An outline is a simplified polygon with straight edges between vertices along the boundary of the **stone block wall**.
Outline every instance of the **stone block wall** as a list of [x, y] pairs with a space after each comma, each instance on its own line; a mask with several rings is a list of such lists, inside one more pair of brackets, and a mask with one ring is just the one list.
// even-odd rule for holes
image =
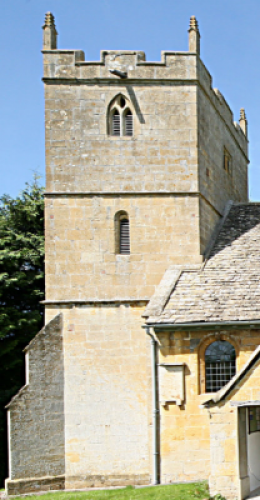
[[[173, 264], [197, 265], [228, 199], [246, 199], [245, 173], [247, 165], [245, 137], [239, 127], [235, 127], [229, 107], [212, 89], [211, 77], [196, 53], [164, 52], [160, 63], [146, 62], [144, 53], [139, 51], [103, 51], [99, 62], [84, 61], [84, 53], [80, 51], [43, 50], [46, 109], [46, 321], [62, 310], [64, 316], [66, 488], [108, 485], [149, 483], [151, 475], [151, 405], [150, 352], [142, 324], [141, 313], [167, 268]], [[160, 358], [185, 362], [185, 403], [181, 407], [172, 404], [161, 408], [161, 481], [206, 479], [210, 471], [209, 424], [208, 415], [198, 407], [205, 397], [199, 390], [198, 346], [204, 334], [176, 332], [168, 345], [161, 349]], [[133, 136], [110, 136], [109, 131], [109, 107], [114, 98], [121, 94], [133, 112]], [[130, 255], [118, 255], [115, 248], [115, 214], [122, 210], [128, 212], [130, 224]], [[225, 177], [222, 170], [223, 145], [227, 145], [234, 159], [234, 177]], [[126, 80], [110, 73], [115, 69], [128, 74]]]
[[[244, 202], [248, 201], [248, 176], [247, 167], [248, 163], [247, 148], [247, 142], [242, 130], [234, 126], [232, 114], [224, 100], [223, 96], [216, 90], [215, 95], [212, 89], [209, 95], [199, 88], [198, 91], [198, 125], [199, 163], [199, 188], [201, 193], [215, 209], [222, 214], [228, 199], [239, 202]], [[231, 172], [227, 172], [224, 168], [224, 146], [231, 155]], [[219, 104], [214, 101], [220, 100], [221, 105], [227, 108], [230, 114], [229, 121], [222, 110], [219, 110]]]
[[[191, 253], [197, 258], [203, 253], [218, 219], [223, 213], [224, 207], [228, 200], [247, 201], [247, 139], [239, 126], [234, 124], [231, 110], [219, 91], [213, 91], [211, 77], [198, 55], [191, 53], [163, 52], [161, 63], [146, 62], [144, 53], [139, 51], [102, 51], [100, 63], [84, 61], [83, 51], [44, 51], [44, 75], [46, 112], [45, 116], [46, 130], [46, 167], [47, 193], [81, 193], [119, 197], [125, 193], [140, 195], [142, 193], [150, 194], [151, 210], [153, 201], [152, 194], [164, 193], [201, 195], [200, 223], [196, 228], [198, 236], [191, 235], [194, 247], [186, 252], [186, 234], [179, 234], [179, 244], [182, 248], [183, 259], [179, 258], [178, 248], [175, 263], [180, 263], [188, 257], [192, 263]], [[133, 136], [111, 136], [109, 132], [109, 105], [117, 95], [123, 95], [133, 113]], [[162, 226], [159, 222], [168, 216], [163, 209], [157, 220], [152, 221], [152, 228], [163, 243]], [[223, 169], [224, 145], [232, 156], [232, 170], [230, 174]], [[121, 80], [110, 73], [111, 68], [127, 72], [128, 78]], [[138, 197], [135, 209], [141, 211], [145, 202]], [[151, 280], [153, 286], [159, 283], [155, 276]], [[153, 293], [147, 283], [145, 294]], [[169, 204], [173, 227], [172, 234], [175, 230], [171, 209]], [[153, 274], [160, 274], [161, 264]], [[165, 264], [168, 257], [163, 249]], [[149, 233], [147, 221], [145, 231]]]
[[152, 416], [151, 399], [151, 379], [150, 346], [149, 338], [141, 327], [142, 323], [141, 315], [145, 305], [137, 302], [130, 304], [97, 304], [77, 306], [46, 307], [47, 321], [61, 310], [64, 318], [65, 413], [65, 434], [66, 488], [80, 488], [106, 485], [149, 484], [151, 475], [151, 420]]
[[[184, 192], [197, 191], [198, 187], [197, 177], [196, 110], [196, 86], [184, 83], [180, 85], [170, 81], [163, 86], [154, 85], [152, 80], [148, 83], [129, 84], [116, 81], [96, 83], [92, 81], [87, 84], [83, 81], [57, 83], [45, 84], [46, 128], [46, 191], [65, 192], [156, 192], [161, 191]], [[134, 132], [132, 137], [123, 136], [119, 137], [109, 135], [107, 128], [109, 119], [108, 115], [109, 105], [118, 94], [122, 94], [128, 101], [133, 112], [133, 126]]]
[[63, 353], [62, 320], [61, 316], [57, 316], [39, 332], [26, 349], [26, 384], [12, 400], [8, 406], [9, 436], [9, 478], [6, 482], [7, 493], [11, 495], [29, 491], [35, 491], [43, 489], [58, 489], [64, 487], [65, 462], [64, 415], [64, 372]]
[[[158, 361], [165, 364], [178, 363], [185, 363], [185, 369], [184, 375], [185, 395], [184, 404], [179, 406], [172, 402], [160, 407], [160, 463], [161, 483], [177, 481], [207, 480], [210, 476], [211, 494], [221, 493], [228, 498], [232, 491], [236, 494], [238, 490], [237, 461], [237, 456], [234, 451], [237, 446], [237, 439], [235, 410], [228, 404], [224, 408], [205, 410], [199, 406], [211, 397], [211, 393], [205, 393], [203, 379], [205, 380], [201, 355], [204, 344], [210, 340], [214, 342], [222, 334], [226, 340], [231, 339], [237, 350], [237, 372], [242, 368], [254, 349], [259, 345], [260, 337], [259, 331], [255, 330], [209, 331], [187, 331], [161, 332], [157, 330], [157, 337], [160, 344]], [[244, 387], [242, 396], [246, 399], [260, 399], [259, 387], [255, 384], [249, 389], [251, 381]], [[224, 426], [222, 432], [220, 424]]]
[[200, 197], [199, 205], [200, 217], [199, 215], [200, 233], [200, 253], [203, 254], [211, 240], [213, 233], [213, 228], [217, 228], [216, 227], [220, 219], [220, 215], [218, 210], [214, 209], [214, 207], [204, 198]]
[[[149, 299], [167, 268], [172, 264], [201, 262], [199, 234], [199, 200], [197, 196], [156, 195], [150, 196], [128, 194], [115, 196], [51, 196], [46, 197], [46, 300], [81, 300], [128, 299]], [[116, 254], [115, 241], [115, 215], [120, 209], [128, 212], [130, 224], [130, 255]]]
[[214, 495], [220, 492], [228, 500], [240, 498], [240, 486], [238, 466], [238, 433], [237, 408], [231, 408], [228, 403], [224, 406], [218, 407], [210, 410], [211, 419], [210, 424], [211, 469], [209, 479], [210, 495]]

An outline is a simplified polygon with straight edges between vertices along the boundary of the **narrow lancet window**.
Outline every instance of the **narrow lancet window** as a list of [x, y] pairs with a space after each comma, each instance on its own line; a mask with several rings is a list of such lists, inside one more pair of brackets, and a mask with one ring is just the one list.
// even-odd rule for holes
[[112, 135], [115, 136], [120, 136], [120, 115], [118, 111], [116, 110], [115, 110], [112, 116]]
[[129, 220], [125, 218], [124, 218], [120, 220], [120, 254], [130, 254], [130, 237], [129, 224]]
[[132, 136], [133, 134], [133, 116], [130, 110], [127, 110], [127, 111], [124, 116], [125, 122], [125, 135], [128, 136]]
[[128, 213], [124, 211], [120, 211], [115, 214], [115, 253], [117, 254], [130, 255], [130, 225]]

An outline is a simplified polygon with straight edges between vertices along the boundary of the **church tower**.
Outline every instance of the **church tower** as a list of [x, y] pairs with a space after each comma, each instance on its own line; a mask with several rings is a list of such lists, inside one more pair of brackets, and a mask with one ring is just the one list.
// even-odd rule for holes
[[[86, 61], [82, 50], [62, 50], [57, 48], [57, 33], [53, 15], [48, 12], [43, 29], [43, 41], [46, 141], [46, 295], [46, 323], [62, 313], [63, 384], [61, 389], [64, 417], [61, 431], [59, 474], [66, 488], [82, 488], [91, 486], [150, 483], [152, 471], [151, 428], [151, 393], [149, 340], [142, 328], [144, 310], [166, 270], [171, 266], [199, 266], [216, 225], [222, 215], [228, 200], [247, 202], [247, 125], [244, 110], [241, 111], [240, 125], [234, 122], [232, 113], [222, 94], [212, 87], [212, 79], [200, 58], [200, 35], [197, 20], [192, 16], [188, 33], [189, 47], [187, 52], [163, 51], [160, 62], [147, 62], [143, 51], [101, 51], [100, 61]], [[37, 477], [32, 464], [31, 477]], [[48, 476], [47, 469], [41, 476]]]

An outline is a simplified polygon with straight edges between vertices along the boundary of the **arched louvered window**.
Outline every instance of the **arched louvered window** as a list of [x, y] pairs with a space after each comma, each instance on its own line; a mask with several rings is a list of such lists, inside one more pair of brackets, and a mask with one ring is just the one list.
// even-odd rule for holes
[[133, 134], [133, 116], [130, 110], [127, 110], [124, 116], [125, 136], [132, 136]]
[[126, 218], [122, 218], [120, 221], [120, 254], [130, 254], [130, 239], [129, 220]]
[[120, 211], [115, 214], [115, 254], [121, 254], [126, 255], [130, 254], [130, 225], [128, 213], [124, 211]]
[[112, 135], [114, 136], [118, 136], [122, 135], [120, 133], [120, 115], [117, 109], [113, 112], [112, 117]]
[[225, 386], [236, 373], [236, 353], [235, 349], [232, 344], [227, 341], [223, 340], [219, 340], [210, 344], [207, 348], [205, 352], [206, 388], [206, 392], [215, 392]]
[[108, 133], [113, 136], [133, 136], [133, 115], [130, 109], [130, 100], [120, 94], [113, 100], [109, 107], [108, 113]]

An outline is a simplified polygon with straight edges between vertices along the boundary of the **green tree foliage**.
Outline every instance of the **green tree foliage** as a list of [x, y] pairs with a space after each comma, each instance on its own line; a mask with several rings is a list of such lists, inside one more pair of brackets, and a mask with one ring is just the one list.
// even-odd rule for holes
[[43, 325], [43, 308], [39, 303], [44, 298], [44, 226], [43, 189], [35, 179], [33, 183], [27, 184], [25, 190], [15, 199], [5, 195], [0, 198], [0, 478], [1, 484], [6, 474], [7, 453], [6, 418], [4, 407], [24, 383], [24, 348]]

